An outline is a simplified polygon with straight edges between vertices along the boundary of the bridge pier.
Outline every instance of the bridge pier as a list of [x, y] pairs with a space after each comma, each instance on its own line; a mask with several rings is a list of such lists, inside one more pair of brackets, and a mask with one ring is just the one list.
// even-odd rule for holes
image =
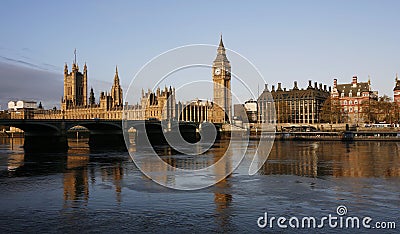
[[67, 151], [68, 149], [68, 144], [67, 137], [64, 133], [63, 135], [59, 134], [55, 135], [49, 134], [50, 135], [38, 134], [33, 134], [25, 131], [24, 144], [23, 148], [24, 146], [25, 151]]
[[122, 149], [126, 149], [126, 147], [124, 137], [122, 131], [90, 131], [89, 142], [89, 146], [94, 149], [99, 148], [105, 148]]

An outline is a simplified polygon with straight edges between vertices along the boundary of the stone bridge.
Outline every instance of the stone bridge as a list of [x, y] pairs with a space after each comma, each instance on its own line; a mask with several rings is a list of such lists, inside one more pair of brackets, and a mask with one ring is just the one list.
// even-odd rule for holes
[[[124, 121], [124, 126], [122, 120], [84, 119], [51, 119], [47, 120], [41, 119], [0, 119], [0, 125], [16, 127], [23, 130], [25, 139], [24, 146], [25, 150], [58, 150], [68, 150], [67, 131], [76, 126], [82, 126], [88, 129], [90, 133], [89, 140], [89, 146], [92, 148], [104, 147], [105, 148], [125, 147], [123, 131], [131, 128], [136, 132], [142, 133], [145, 131], [147, 137], [152, 144], [162, 144], [166, 143], [163, 133], [169, 129], [162, 129], [161, 121], [151, 120], [132, 120]], [[179, 124], [179, 129], [183, 137], [189, 141], [194, 141], [199, 127], [199, 123], [191, 122], [175, 122], [174, 124]], [[140, 141], [142, 139], [135, 139]]]

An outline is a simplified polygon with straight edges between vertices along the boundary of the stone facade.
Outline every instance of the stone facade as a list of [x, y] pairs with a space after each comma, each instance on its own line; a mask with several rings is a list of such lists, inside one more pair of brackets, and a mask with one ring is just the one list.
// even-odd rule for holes
[[[329, 92], [326, 85], [318, 84], [315, 82], [313, 87], [310, 80], [307, 89], [298, 89], [297, 82], [295, 80], [293, 89], [287, 90], [282, 88], [279, 82], [277, 89], [273, 85], [271, 91], [268, 90], [268, 86], [266, 85], [264, 90], [258, 99], [258, 111], [259, 121], [262, 123], [272, 123], [274, 120], [270, 118], [276, 116], [277, 123], [295, 123], [310, 124], [319, 123], [321, 110], [323, 104], [329, 96]], [[272, 112], [272, 108], [275, 108], [275, 114]]]
[[84, 66], [84, 70], [82, 74], [81, 71], [80, 73], [78, 63], [77, 65], [76, 60], [72, 65], [72, 69], [69, 73], [67, 64], [65, 64], [64, 71], [64, 93], [63, 97], [61, 101], [61, 105], [62, 111], [72, 107], [83, 106], [87, 106], [87, 82], [88, 76], [86, 63]]
[[88, 69], [85, 63], [83, 73], [79, 72], [79, 67], [76, 61], [72, 65], [72, 69], [69, 73], [67, 64], [65, 64], [64, 71], [64, 94], [61, 100], [61, 110], [36, 110], [30, 114], [29, 118], [38, 119], [122, 119], [123, 105], [123, 91], [121, 87], [117, 67], [116, 69], [113, 84], [110, 92], [100, 92], [99, 103], [95, 103], [95, 99], [93, 89], [91, 89], [89, 98], [88, 100], [87, 93]]
[[229, 60], [227, 59], [226, 52], [221, 35], [219, 46], [217, 50], [217, 55], [213, 63], [212, 74], [214, 86], [213, 91], [214, 95], [213, 104], [214, 102], [212, 113], [213, 111], [212, 121], [216, 123], [223, 123], [230, 122], [232, 116], [232, 112], [231, 85], [231, 66]]

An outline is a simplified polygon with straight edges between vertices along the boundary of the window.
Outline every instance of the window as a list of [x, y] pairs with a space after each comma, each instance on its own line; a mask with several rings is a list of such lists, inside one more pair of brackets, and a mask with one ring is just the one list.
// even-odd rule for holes
[[354, 104], [353, 103], [350, 99], [349, 104], [350, 105]]
[[342, 92], [341, 95], [341, 97], [344, 97], [344, 92]]
[[350, 90], [349, 97], [352, 97], [352, 92]]
[[351, 106], [349, 109], [349, 112], [353, 112], [353, 108]]
[[347, 105], [347, 100], [345, 100], [344, 103], [344, 105]]
[[354, 104], [357, 105], [358, 103], [357, 99], [356, 101], [355, 99]]

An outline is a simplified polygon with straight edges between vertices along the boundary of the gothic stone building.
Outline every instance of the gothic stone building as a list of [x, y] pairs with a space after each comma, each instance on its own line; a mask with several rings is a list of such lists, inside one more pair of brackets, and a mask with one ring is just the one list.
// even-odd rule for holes
[[[329, 92], [326, 85], [318, 84], [315, 81], [314, 88], [310, 80], [307, 89], [298, 89], [297, 82], [295, 80], [293, 89], [287, 90], [282, 88], [279, 82], [276, 91], [274, 86], [272, 86], [272, 91], [269, 91], [267, 85], [265, 85], [265, 89], [258, 99], [258, 111], [259, 121], [262, 123], [270, 123], [274, 121], [270, 116], [276, 116], [277, 123], [285, 123], [310, 124], [319, 123], [321, 109], [323, 104], [329, 96]], [[275, 115], [273, 115], [272, 108], [275, 108]]]
[[215, 123], [225, 123], [230, 122], [231, 116], [231, 107], [232, 103], [231, 98], [231, 66], [229, 60], [227, 59], [226, 52], [221, 36], [218, 49], [217, 50], [217, 55], [213, 63], [212, 71], [213, 87], [213, 101], [203, 100], [198, 100], [198, 99], [187, 102], [176, 102], [175, 95], [175, 89], [170, 87], [169, 89], [165, 87], [164, 90], [158, 89], [153, 93], [150, 89], [145, 93], [142, 89], [142, 95], [140, 101], [135, 105], [128, 105], [125, 118], [133, 120], [146, 119], [152, 119], [163, 120], [170, 119], [182, 121], [187, 121], [200, 122], [207, 121]]
[[217, 123], [223, 123], [230, 122], [232, 115], [232, 108], [231, 85], [231, 66], [229, 60], [227, 59], [226, 52], [222, 39], [222, 34], [221, 36], [219, 46], [217, 50], [217, 56], [213, 62], [212, 73], [213, 82], [214, 86], [213, 91], [213, 103], [209, 118], [212, 122]]
[[72, 69], [70, 73], [67, 64], [65, 64], [64, 71], [64, 93], [61, 99], [61, 110], [36, 110], [34, 113], [33, 118], [38, 119], [94, 119], [98, 118], [105, 119], [122, 119], [123, 103], [123, 91], [121, 87], [117, 67], [116, 69], [113, 83], [110, 92], [101, 92], [99, 102], [96, 104], [93, 89], [90, 90], [89, 99], [87, 95], [88, 71], [86, 64], [84, 65], [83, 74], [79, 69], [79, 67], [75, 60], [72, 65]]
[[[212, 77], [214, 85], [213, 92], [214, 96], [212, 101], [206, 101], [196, 100], [184, 103], [180, 102], [176, 103], [175, 96], [175, 89], [170, 87], [163, 90], [159, 88], [155, 91], [142, 92], [141, 100], [135, 105], [125, 105], [126, 110], [124, 118], [135, 120], [140, 120], [155, 119], [160, 120], [171, 119], [183, 121], [193, 121], [198, 122], [207, 121], [217, 123], [225, 123], [230, 122], [231, 116], [231, 65], [226, 55], [226, 51], [221, 37], [216, 57], [213, 63], [212, 72]], [[116, 70], [113, 83], [110, 92], [101, 92], [99, 102], [96, 103], [93, 90], [91, 88], [89, 98], [87, 94], [88, 84], [88, 70], [85, 63], [83, 72], [81, 72], [75, 58], [70, 72], [66, 63], [64, 71], [64, 93], [61, 99], [61, 110], [35, 110], [32, 118], [43, 119], [122, 119], [123, 109], [123, 95], [117, 68]]]

